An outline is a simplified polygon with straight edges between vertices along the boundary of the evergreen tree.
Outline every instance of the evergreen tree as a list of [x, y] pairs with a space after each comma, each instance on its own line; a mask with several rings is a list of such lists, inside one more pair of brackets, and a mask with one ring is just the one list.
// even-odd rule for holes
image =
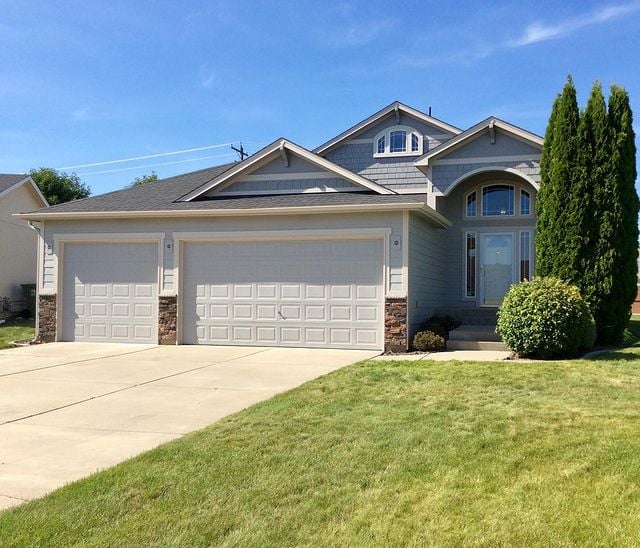
[[575, 213], [574, 187], [577, 176], [578, 143], [577, 132], [580, 118], [575, 87], [570, 76], [562, 92], [556, 100], [547, 131], [550, 142], [546, 141], [541, 162], [541, 188], [537, 198], [537, 222], [536, 253], [538, 274], [543, 276], [552, 275], [571, 282], [575, 280], [580, 269], [578, 249], [576, 245], [579, 235], [576, 228], [580, 223]]
[[578, 160], [574, 200], [574, 208], [580, 209], [574, 213], [580, 220], [578, 231], [579, 238], [577, 241], [580, 267], [578, 276], [574, 281], [589, 304], [597, 324], [603, 323], [597, 319], [602, 315], [602, 309], [608, 298], [610, 286], [602, 282], [602, 254], [599, 250], [600, 242], [601, 220], [607, 211], [606, 187], [605, 182], [608, 175], [608, 164], [611, 153], [607, 108], [600, 83], [595, 81], [585, 110], [581, 117], [578, 132]]
[[638, 225], [639, 200], [635, 189], [636, 169], [636, 157], [635, 136], [632, 125], [632, 113], [627, 92], [619, 86], [612, 86], [608, 104], [608, 121], [611, 144], [611, 154], [607, 165], [608, 175], [605, 179], [601, 207], [599, 244], [597, 251], [601, 270], [598, 274], [599, 281], [605, 290], [609, 290], [608, 298], [602, 303], [598, 328], [598, 338], [601, 343], [616, 343], [621, 340], [629, 319], [631, 306], [637, 291]]

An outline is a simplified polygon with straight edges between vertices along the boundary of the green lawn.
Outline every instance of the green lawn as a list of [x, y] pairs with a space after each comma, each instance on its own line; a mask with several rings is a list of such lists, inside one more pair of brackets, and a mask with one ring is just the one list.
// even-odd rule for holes
[[8, 348], [12, 346], [8, 343], [12, 342], [10, 341], [29, 339], [35, 336], [34, 322], [31, 320], [17, 320], [15, 321], [11, 321], [4, 324], [0, 324], [0, 349]]
[[561, 545], [638, 545], [640, 528], [640, 348], [633, 348], [592, 359], [557, 363], [363, 362], [326, 376], [111, 469], [0, 515], [0, 545], [217, 545], [230, 546], [425, 545], [536, 546]]

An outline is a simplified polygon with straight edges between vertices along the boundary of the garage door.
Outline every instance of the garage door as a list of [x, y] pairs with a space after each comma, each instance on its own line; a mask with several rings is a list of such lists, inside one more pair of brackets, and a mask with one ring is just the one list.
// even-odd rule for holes
[[381, 240], [343, 240], [311, 241], [262, 242], [186, 243], [183, 254], [183, 342], [189, 344], [286, 346], [376, 349], [383, 349], [383, 246]]
[[109, 243], [73, 244], [64, 245], [63, 290], [63, 341], [157, 343], [157, 308], [158, 244]]

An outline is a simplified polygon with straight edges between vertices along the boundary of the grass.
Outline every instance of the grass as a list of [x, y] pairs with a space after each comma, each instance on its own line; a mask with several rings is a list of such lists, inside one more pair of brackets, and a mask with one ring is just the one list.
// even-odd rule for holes
[[60, 489], [46, 497], [0, 514], [0, 546], [40, 545], [211, 545], [234, 546], [296, 545], [444, 545], [505, 546], [636, 545], [640, 535], [640, 361], [640, 346], [584, 360], [551, 363], [393, 362], [362, 362], [321, 378], [103, 472]]
[[4, 324], [0, 324], [0, 349], [11, 348], [10, 341], [29, 339], [33, 338], [35, 334], [34, 324], [33, 320], [17, 320], [13, 321], [8, 321]]

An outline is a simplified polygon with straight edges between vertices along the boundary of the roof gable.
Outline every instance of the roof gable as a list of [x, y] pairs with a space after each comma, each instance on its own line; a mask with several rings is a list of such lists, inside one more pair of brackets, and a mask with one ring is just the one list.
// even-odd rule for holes
[[310, 180], [317, 181], [325, 178], [343, 181], [341, 190], [331, 187], [323, 188], [316, 184], [310, 187], [310, 192], [340, 191], [357, 189], [373, 191], [378, 194], [395, 194], [394, 192], [323, 158], [286, 139], [281, 138], [261, 150], [210, 181], [182, 197], [179, 201], [191, 201], [204, 196], [211, 196], [213, 192], [220, 192], [231, 187], [235, 183], [241, 182], [262, 181], [267, 183], [262, 191], [266, 195], [283, 188], [268, 188], [269, 182], [288, 180]]
[[317, 154], [323, 154], [334, 148], [344, 141], [354, 137], [371, 128], [385, 118], [395, 116], [398, 123], [401, 114], [406, 115], [425, 124], [438, 128], [442, 131], [458, 135], [462, 130], [449, 124], [397, 101], [395, 101], [386, 107], [323, 144], [313, 151]]
[[[523, 144], [517, 151], [526, 154], [530, 154], [535, 151], [541, 152], [544, 141], [542, 137], [492, 116], [491, 116], [421, 156], [415, 162], [416, 167], [426, 166], [433, 161], [451, 155], [456, 156], [455, 152], [475, 141], [485, 134], [492, 144], [496, 144], [496, 134], [509, 136]], [[479, 151], [482, 147], [477, 147]]]
[[12, 192], [26, 185], [30, 188], [31, 191], [41, 203], [42, 207], [47, 207], [50, 205], [39, 188], [29, 175], [19, 174], [0, 174], [0, 199]]

